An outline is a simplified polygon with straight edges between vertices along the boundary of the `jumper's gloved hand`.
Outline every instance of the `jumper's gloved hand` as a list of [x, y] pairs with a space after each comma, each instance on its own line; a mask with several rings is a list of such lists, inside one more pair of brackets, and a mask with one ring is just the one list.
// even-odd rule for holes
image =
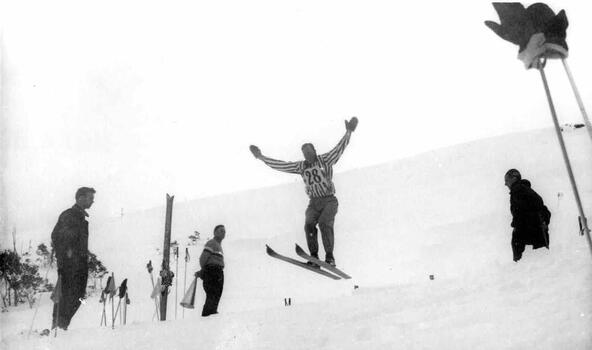
[[346, 119], [345, 124], [346, 130], [353, 132], [356, 128], [358, 123], [358, 118], [354, 116], [348, 122]]
[[202, 278], [202, 274], [203, 274], [201, 270], [198, 271], [193, 275], [197, 278]]
[[250, 150], [254, 156], [255, 158], [260, 159], [262, 156], [262, 154], [260, 150], [257, 146], [253, 145], [249, 146]]

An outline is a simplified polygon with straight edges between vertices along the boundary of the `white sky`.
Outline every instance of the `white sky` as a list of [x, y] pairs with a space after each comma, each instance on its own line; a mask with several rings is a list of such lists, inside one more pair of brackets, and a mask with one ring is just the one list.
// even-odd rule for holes
[[[176, 194], [176, 201], [292, 181], [300, 178], [275, 172], [253, 158], [247, 146], [257, 144], [266, 155], [285, 160], [301, 159], [300, 144], [312, 141], [321, 153], [333, 147], [344, 132], [343, 120], [355, 115], [361, 122], [336, 172], [370, 165], [469, 140], [553, 125], [538, 71], [525, 71], [517, 57], [517, 47], [499, 38], [483, 24], [484, 20], [499, 20], [490, 2], [480, 1], [453, 2], [337, 1], [269, 1], [100, 1], [17, 1], [1, 3], [2, 43], [2, 173], [8, 217], [2, 224], [24, 228], [55, 222], [59, 212], [72, 204], [75, 190], [81, 186], [92, 186], [98, 191], [92, 213], [101, 217], [164, 204], [165, 192]], [[592, 109], [592, 49], [590, 44], [592, 5], [583, 1], [547, 2], [556, 11], [566, 9], [570, 25], [568, 29], [569, 63], [588, 110]], [[551, 61], [546, 68], [561, 123], [583, 122], [560, 61]]]

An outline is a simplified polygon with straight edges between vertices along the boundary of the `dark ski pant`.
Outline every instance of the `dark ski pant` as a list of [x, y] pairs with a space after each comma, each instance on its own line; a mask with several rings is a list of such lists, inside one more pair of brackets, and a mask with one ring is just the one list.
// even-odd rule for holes
[[512, 236], [511, 244], [513, 253], [513, 260], [516, 262], [520, 260], [525, 249], [525, 245], [519, 237], [515, 230], [514, 229]]
[[209, 265], [204, 268], [202, 277], [203, 281], [203, 287], [206, 294], [206, 300], [202, 312], [202, 316], [208, 316], [212, 314], [216, 314], [219, 302], [223, 291], [224, 279], [223, 268], [219, 266]]
[[79, 299], [85, 297], [88, 274], [83, 271], [75, 271], [68, 269], [63, 269], [58, 271], [61, 281], [61, 294], [58, 303], [54, 303], [52, 319], [52, 329], [58, 327], [63, 329], [67, 329], [70, 323], [72, 318], [78, 309], [81, 303]]
[[317, 223], [321, 231], [322, 241], [326, 254], [332, 256], [334, 245], [334, 225], [335, 217], [338, 211], [338, 201], [336, 197], [332, 195], [330, 196], [315, 198], [311, 198], [305, 213], [305, 230], [307, 243], [310, 253], [314, 255], [318, 254], [319, 246], [318, 247]]

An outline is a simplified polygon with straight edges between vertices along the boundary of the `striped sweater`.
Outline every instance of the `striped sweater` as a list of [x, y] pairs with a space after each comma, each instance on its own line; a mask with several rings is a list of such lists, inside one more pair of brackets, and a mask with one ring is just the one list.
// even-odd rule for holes
[[205, 245], [200, 258], [200, 265], [203, 270], [207, 266], [212, 265], [217, 266], [224, 267], [224, 256], [222, 247], [220, 242], [215, 239], [210, 239]]
[[263, 156], [260, 159], [270, 167], [276, 170], [288, 173], [301, 175], [305, 184], [305, 191], [310, 198], [316, 198], [323, 197], [335, 194], [335, 188], [332, 180], [333, 174], [333, 167], [340, 158], [349, 142], [351, 135], [351, 131], [347, 131], [337, 145], [330, 151], [322, 155], [318, 155], [314, 163], [310, 163], [306, 161], [289, 162], [278, 160]]

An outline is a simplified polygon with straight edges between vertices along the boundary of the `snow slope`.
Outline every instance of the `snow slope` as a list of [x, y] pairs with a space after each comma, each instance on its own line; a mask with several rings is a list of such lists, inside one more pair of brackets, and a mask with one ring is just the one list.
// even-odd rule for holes
[[[144, 264], [151, 259], [156, 267], [161, 260], [155, 250], [162, 247], [164, 208], [160, 208], [101, 223], [91, 222], [91, 248], [115, 274], [117, 284], [127, 277], [131, 301], [128, 311], [128, 325], [111, 328], [98, 328], [102, 307], [95, 296], [75, 315], [69, 331], [54, 338], [28, 338], [20, 332], [29, 328], [35, 310], [24, 308], [1, 315], [3, 349], [188, 349], [192, 348], [249, 349], [588, 349], [592, 347], [592, 256], [584, 238], [578, 234], [577, 212], [554, 130], [540, 130], [471, 142], [377, 166], [337, 174], [335, 179], [340, 206], [336, 224], [336, 256], [338, 265], [355, 277], [350, 281], [333, 281], [267, 257], [263, 250], [268, 243], [278, 252], [293, 255], [294, 242], [306, 247], [302, 231], [306, 200], [300, 180], [283, 174], [291, 184], [174, 204], [173, 238], [185, 245], [188, 235], [199, 229], [203, 243], [217, 223], [226, 224], [228, 235], [223, 244], [227, 261], [226, 284], [218, 315], [204, 319], [199, 316], [205, 293], [199, 288], [195, 308], [174, 314], [174, 288], [169, 297], [168, 322], [151, 322], [154, 305], [150, 298], [150, 280]], [[513, 262], [509, 242], [511, 234], [508, 191], [503, 184], [503, 173], [512, 166], [518, 168], [544, 199], [551, 212], [551, 249], [527, 250], [518, 264]], [[583, 128], [564, 132], [588, 218], [592, 204], [592, 146]], [[41, 329], [49, 326], [51, 305], [44, 295], [33, 328]], [[201, 246], [192, 246], [187, 285], [196, 268]], [[179, 262], [179, 301], [183, 293], [183, 253]], [[286, 297], [292, 298], [292, 306], [283, 306]]]

